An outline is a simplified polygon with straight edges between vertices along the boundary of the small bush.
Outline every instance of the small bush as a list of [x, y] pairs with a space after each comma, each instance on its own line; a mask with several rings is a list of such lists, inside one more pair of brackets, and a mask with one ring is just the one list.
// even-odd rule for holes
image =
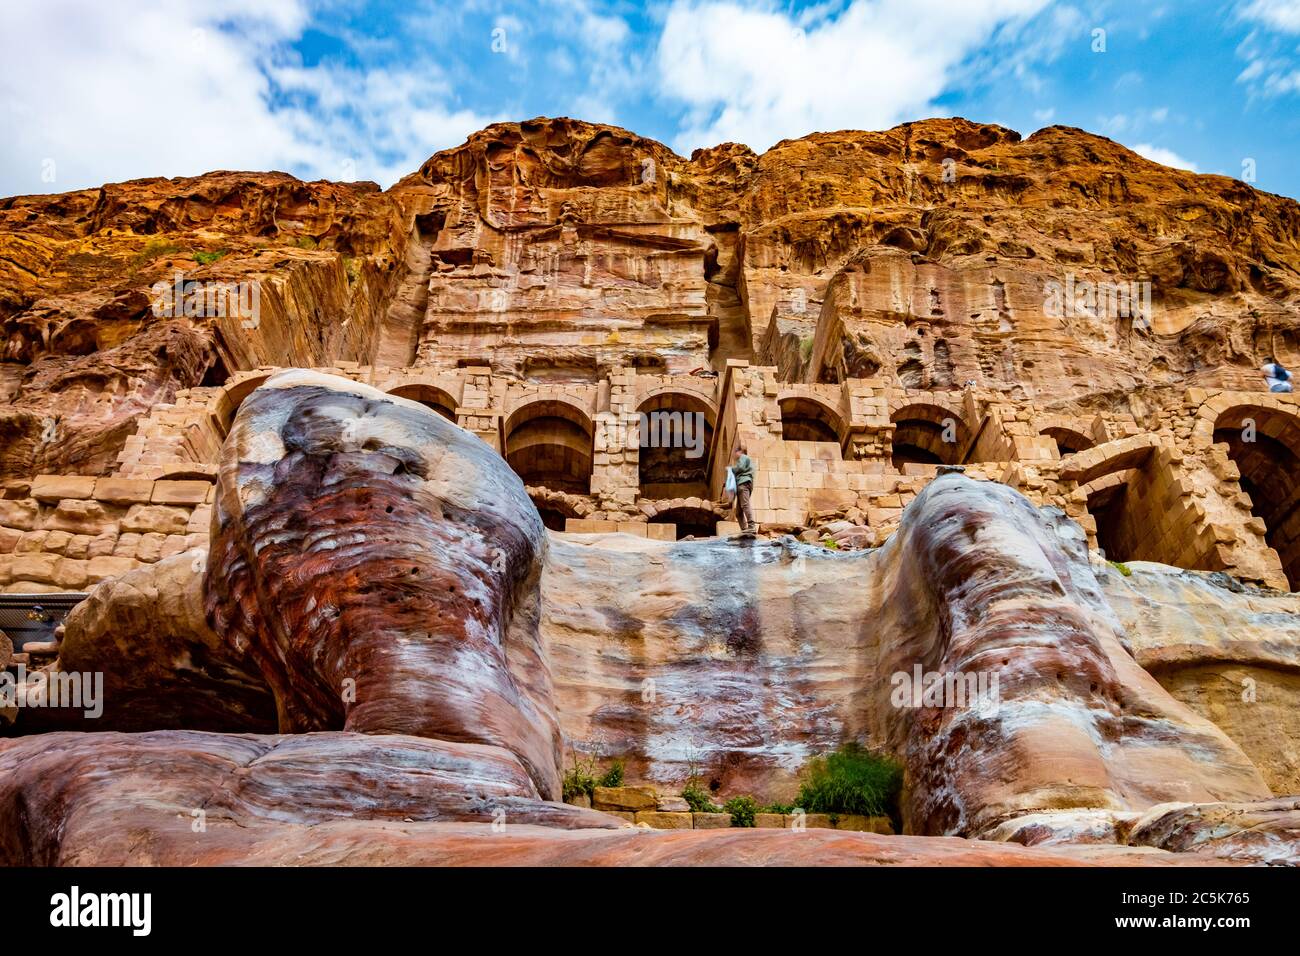
[[594, 760], [575, 752], [574, 759], [574, 765], [566, 770], [562, 782], [562, 790], [563, 798], [566, 802], [573, 798], [584, 794], [589, 798], [593, 796], [596, 780], [594, 775], [595, 765]]
[[354, 284], [358, 279], [360, 275], [360, 269], [356, 260], [350, 257], [342, 257], [342, 263], [344, 268], [347, 281], [349, 285]]
[[771, 803], [761, 808], [758, 812], [772, 814], [788, 815], [792, 814], [796, 808], [793, 804], [789, 804]]
[[874, 816], [890, 814], [894, 810], [902, 781], [901, 766], [891, 758], [873, 753], [851, 742], [839, 750], [813, 759], [804, 768], [803, 781], [796, 805], [808, 813], [851, 814]]
[[147, 241], [144, 246], [137, 254], [134, 261], [134, 265], [139, 266], [165, 255], [169, 255], [181, 251], [179, 246], [167, 240], [155, 238]]
[[1131, 570], [1125, 563], [1113, 561], [1108, 561], [1108, 564], [1117, 570], [1123, 577], [1129, 577], [1133, 574]]
[[617, 760], [602, 774], [597, 776], [597, 764], [595, 758], [575, 751], [573, 765], [565, 771], [562, 782], [563, 799], [567, 802], [570, 798], [585, 794], [589, 798], [594, 798], [595, 787], [618, 787], [623, 785], [625, 768], [623, 759]]
[[731, 815], [731, 827], [742, 827], [753, 828], [755, 824], [755, 815], [760, 811], [756, 800], [752, 796], [743, 795], [732, 798], [724, 803], [723, 810]]
[[317, 242], [312, 236], [301, 236], [296, 240], [295, 245], [299, 248], [309, 250], [315, 250], [318, 246]]
[[198, 251], [193, 254], [193, 257], [198, 264], [204, 266], [209, 265], [221, 259], [227, 254], [225, 250], [217, 251]]
[[815, 338], [813, 335], [808, 335], [801, 338], [799, 342], [799, 349], [801, 362], [805, 364], [810, 360], [813, 350]]
[[722, 812], [722, 808], [712, 803], [709, 793], [702, 788], [695, 782], [691, 781], [684, 788], [681, 795], [693, 812], [704, 813], [715, 813]]
[[596, 785], [604, 787], [622, 787], [624, 780], [624, 762], [621, 760], [616, 760], [606, 771], [599, 780]]

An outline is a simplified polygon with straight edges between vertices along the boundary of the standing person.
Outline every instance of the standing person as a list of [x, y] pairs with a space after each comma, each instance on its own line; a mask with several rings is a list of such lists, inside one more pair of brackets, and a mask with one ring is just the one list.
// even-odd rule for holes
[[1292, 392], [1293, 388], [1291, 380], [1291, 373], [1274, 358], [1270, 358], [1266, 364], [1261, 369], [1265, 376], [1270, 392]]
[[750, 502], [756, 465], [747, 454], [744, 444], [738, 444], [733, 453], [732, 471], [735, 477], [736, 489], [735, 509], [742, 535], [752, 537], [756, 534], [757, 526], [754, 520]]

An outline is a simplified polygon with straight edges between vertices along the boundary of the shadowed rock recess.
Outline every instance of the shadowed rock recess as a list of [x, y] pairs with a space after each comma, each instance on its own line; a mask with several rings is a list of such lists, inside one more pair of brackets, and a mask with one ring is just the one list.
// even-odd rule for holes
[[[685, 158], [625, 130], [558, 118], [490, 126], [389, 189], [234, 171], [0, 201], [0, 590], [30, 611], [60, 592], [89, 592], [48, 636], [0, 642], [0, 865], [336, 864], [1169, 866], [1300, 863], [1300, 595], [1300, 402], [1267, 392], [1255, 368], [1268, 356], [1299, 366], [1300, 207], [1230, 180], [1165, 169], [1085, 132], [1052, 127], [1030, 137], [962, 120], [931, 120], [880, 133], [818, 133], [759, 154], [730, 143]], [[902, 769], [890, 818], [792, 812], [818, 755], [863, 746]], [[257, 284], [257, 316], [155, 310], [156, 286], [182, 281]], [[1048, 308], [1053, 287], [1111, 280], [1151, 283], [1148, 310], [1137, 316]], [[756, 458], [757, 537], [736, 537], [720, 498], [735, 446]], [[779, 805], [753, 829], [686, 807], [676, 795], [693, 781], [718, 804], [741, 794]], [[620, 760], [626, 786], [574, 795], [573, 775], [590, 754], [602, 770]]]

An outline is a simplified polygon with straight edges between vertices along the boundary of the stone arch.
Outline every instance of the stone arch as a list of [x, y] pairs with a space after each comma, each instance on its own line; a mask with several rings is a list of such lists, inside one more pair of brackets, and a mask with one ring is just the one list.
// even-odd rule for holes
[[1213, 442], [1227, 446], [1227, 454], [1240, 471], [1239, 484], [1250, 498], [1252, 514], [1264, 521], [1266, 542], [1277, 552], [1291, 589], [1300, 588], [1300, 416], [1286, 409], [1263, 404], [1238, 404], [1223, 410], [1214, 420]]
[[899, 407], [891, 413], [891, 420], [894, 424], [891, 458], [894, 468], [901, 471], [904, 464], [961, 464], [974, 433], [960, 412], [935, 402], [910, 402]]
[[1162, 444], [1155, 435], [1141, 435], [1106, 443], [1066, 457], [1061, 464], [1060, 478], [1077, 483], [1086, 500], [1088, 512], [1096, 524], [1096, 543], [1110, 561], [1149, 561], [1193, 570], [1226, 570], [1231, 566], [1227, 553], [1206, 523], [1204, 510], [1195, 503], [1191, 484], [1182, 477], [1178, 454]]
[[654, 390], [645, 396], [638, 407], [638, 483], [641, 496], [654, 499], [697, 496], [707, 496], [709, 471], [716, 412], [712, 404], [694, 392], [664, 388]]
[[573, 402], [558, 396], [525, 401], [514, 408], [503, 424], [503, 446], [505, 459], [525, 483], [572, 494], [589, 494], [593, 466], [594, 426], [586, 411]]
[[676, 536], [679, 540], [687, 536], [708, 537], [717, 535], [717, 522], [727, 517], [728, 509], [718, 503], [707, 498], [690, 497], [656, 501], [642, 501], [639, 506], [650, 524], [675, 524]]
[[817, 396], [808, 394], [788, 394], [778, 399], [782, 425], [782, 439], [788, 441], [832, 442], [842, 447], [848, 430], [842, 414], [827, 402]]
[[1039, 434], [1053, 439], [1056, 444], [1060, 458], [1064, 458], [1072, 454], [1090, 449], [1096, 445], [1095, 441], [1076, 429], [1061, 425], [1042, 427]]
[[714, 537], [717, 533], [718, 516], [708, 509], [680, 507], [662, 510], [655, 516], [649, 519], [649, 524], [662, 523], [675, 525], [677, 539], [688, 537]]
[[456, 408], [458, 403], [449, 392], [435, 385], [428, 383], [415, 382], [401, 385], [388, 389], [388, 394], [418, 402], [436, 412], [454, 423], [457, 421]]

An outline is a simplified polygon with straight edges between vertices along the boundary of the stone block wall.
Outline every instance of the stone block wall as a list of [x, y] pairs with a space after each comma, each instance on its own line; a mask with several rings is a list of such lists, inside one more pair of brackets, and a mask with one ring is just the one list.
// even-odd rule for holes
[[39, 476], [28, 482], [10, 482], [0, 503], [0, 591], [8, 593], [39, 593], [80, 590], [138, 567], [196, 547], [207, 548], [214, 487], [210, 482], [64, 476]]

